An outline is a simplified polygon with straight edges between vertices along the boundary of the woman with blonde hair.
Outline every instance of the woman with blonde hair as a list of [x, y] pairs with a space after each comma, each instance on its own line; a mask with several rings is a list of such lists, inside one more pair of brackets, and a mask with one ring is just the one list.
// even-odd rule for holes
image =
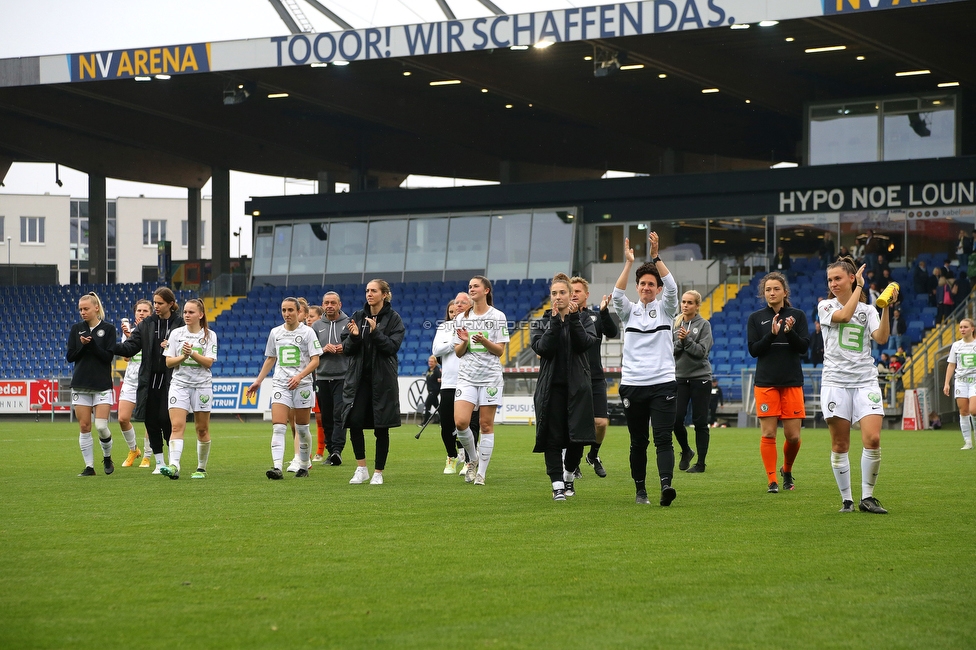
[[103, 467], [106, 475], [114, 473], [114, 465], [111, 457], [112, 439], [108, 424], [114, 397], [112, 374], [113, 350], [116, 334], [115, 326], [105, 321], [105, 314], [99, 298], [93, 291], [81, 297], [77, 303], [81, 320], [72, 326], [67, 341], [66, 360], [74, 364], [71, 387], [72, 403], [80, 428], [79, 443], [85, 466], [79, 477], [95, 476], [92, 430], [92, 414], [103, 454]]
[[[705, 471], [710, 435], [708, 424], [708, 409], [711, 390], [711, 366], [708, 358], [713, 341], [710, 325], [699, 313], [702, 297], [697, 290], [689, 290], [682, 295], [680, 303], [681, 313], [675, 318], [673, 332], [676, 386], [674, 435], [681, 448], [681, 454], [678, 469], [692, 473], [701, 473]], [[692, 409], [692, 420], [695, 430], [698, 461], [691, 467], [690, 462], [697, 453], [690, 448], [684, 421], [690, 401]]]
[[[964, 444], [962, 450], [973, 449], [973, 416], [976, 412], [976, 339], [973, 334], [976, 327], [972, 318], [963, 318], [959, 323], [960, 339], [954, 342], [950, 349], [943, 392], [947, 396], [954, 396], [960, 416], [960, 423]], [[954, 392], [950, 392], [951, 383], [954, 378]]]

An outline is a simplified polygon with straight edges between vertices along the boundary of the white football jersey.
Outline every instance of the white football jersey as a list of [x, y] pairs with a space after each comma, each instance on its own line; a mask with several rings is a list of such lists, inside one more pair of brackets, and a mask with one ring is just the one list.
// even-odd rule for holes
[[[186, 326], [181, 326], [171, 331], [168, 340], [168, 345], [165, 355], [169, 357], [177, 357], [182, 356], [182, 347], [185, 342], [189, 342], [193, 350], [202, 356], [216, 360], [217, 356], [217, 334], [212, 330], [208, 330], [205, 338], [203, 329], [196, 333], [190, 333]], [[182, 387], [195, 388], [209, 386], [212, 381], [212, 374], [210, 368], [205, 368], [192, 358], [188, 358], [173, 370], [172, 383]]]
[[822, 377], [822, 385], [827, 386], [853, 388], [876, 384], [878, 380], [877, 366], [871, 354], [871, 336], [880, 326], [880, 317], [875, 307], [859, 302], [851, 318], [849, 323], [831, 322], [833, 313], [842, 309], [843, 305], [834, 297], [820, 302], [818, 306], [818, 312], [824, 344], [824, 363]]
[[958, 340], [953, 343], [949, 352], [947, 362], [956, 364], [954, 375], [957, 378], [971, 378], [976, 377], [976, 338], [971, 342], [967, 343], [963, 340]]
[[[301, 323], [294, 330], [288, 331], [284, 324], [276, 327], [270, 331], [264, 356], [276, 358], [276, 365], [272, 379], [275, 387], [286, 388], [291, 378], [297, 376], [308, 364], [312, 356], [320, 356], [323, 351], [316, 332], [311, 328]], [[311, 386], [314, 379], [314, 372], [301, 380], [299, 388]]]
[[[509, 337], [506, 314], [491, 306], [485, 314], [475, 315], [473, 308], [467, 317], [463, 314], [457, 315], [455, 329], [466, 329], [469, 336], [467, 352], [460, 358], [457, 386], [501, 386], [503, 382], [502, 369], [500, 358], [490, 353], [483, 344], [476, 343], [472, 340], [473, 334], [480, 333], [493, 343], [508, 343]], [[461, 340], [455, 332], [453, 340], [454, 345], [460, 344]]]
[[[129, 359], [123, 380], [123, 384], [132, 388], [138, 388], [139, 372], [141, 367], [142, 357], [142, 352], [141, 350]], [[123, 336], [122, 338], [123, 342], [130, 337]]]

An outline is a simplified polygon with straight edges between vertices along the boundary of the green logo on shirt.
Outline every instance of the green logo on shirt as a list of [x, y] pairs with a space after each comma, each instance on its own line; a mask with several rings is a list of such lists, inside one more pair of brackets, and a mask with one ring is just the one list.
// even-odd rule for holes
[[958, 355], [959, 362], [958, 364], [960, 368], [967, 368], [967, 369], [976, 367], [976, 353], [966, 353]]
[[[194, 366], [198, 367], [201, 365], [195, 360], [190, 356], [180, 365], [187, 366]], [[203, 354], [203, 348], [199, 347], [191, 347], [191, 353], [194, 352], [202, 356]]]
[[299, 347], [292, 345], [282, 345], [278, 350], [278, 364], [283, 367], [299, 367], [301, 360], [301, 351]]
[[840, 323], [838, 330], [838, 344], [840, 348], [847, 350], [859, 352], [863, 350], [865, 327], [850, 323]]

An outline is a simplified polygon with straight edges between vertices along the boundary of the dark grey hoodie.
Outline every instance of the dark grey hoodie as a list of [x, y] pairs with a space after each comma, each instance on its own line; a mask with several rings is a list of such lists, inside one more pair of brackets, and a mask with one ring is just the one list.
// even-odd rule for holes
[[[341, 309], [335, 321], [331, 321], [324, 316], [313, 324], [312, 328], [316, 333], [323, 350], [327, 344], [340, 345], [342, 332], [345, 331], [349, 318]], [[330, 354], [323, 351], [316, 373], [316, 380], [329, 380], [344, 379], [348, 365], [348, 357], [341, 353]]]
[[[684, 323], [682, 315], [673, 328], [675, 367], [675, 375], [677, 379], [709, 379], [711, 375], [711, 368], [708, 357], [713, 341], [709, 322], [697, 314], [689, 323]], [[688, 335], [684, 340], [678, 339], [678, 332], [682, 325], [688, 330]]]

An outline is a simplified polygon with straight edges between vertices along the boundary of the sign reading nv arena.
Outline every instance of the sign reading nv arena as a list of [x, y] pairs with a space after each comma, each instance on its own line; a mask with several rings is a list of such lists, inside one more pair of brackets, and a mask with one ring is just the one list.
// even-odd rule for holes
[[972, 205], [976, 196], [976, 182], [970, 181], [937, 182], [867, 186], [859, 187], [787, 191], [779, 193], [779, 214], [831, 211], [850, 211], [866, 209], [892, 209], [931, 206]]

